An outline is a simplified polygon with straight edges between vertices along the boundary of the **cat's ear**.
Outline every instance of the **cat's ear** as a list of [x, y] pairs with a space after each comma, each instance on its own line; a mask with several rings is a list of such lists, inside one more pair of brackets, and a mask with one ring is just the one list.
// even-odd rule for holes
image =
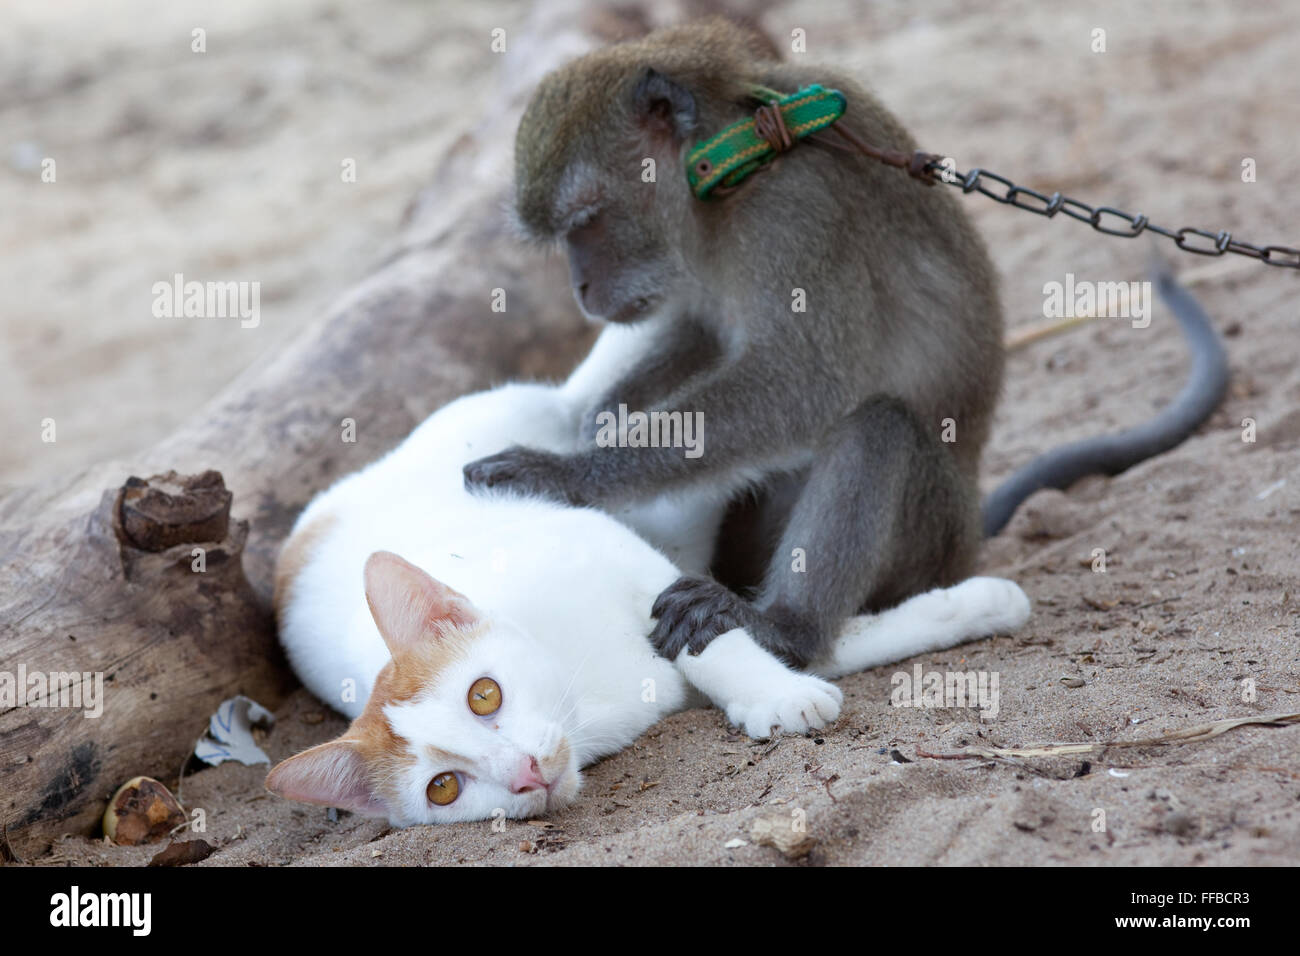
[[479, 620], [477, 611], [466, 597], [436, 580], [419, 568], [391, 552], [379, 551], [370, 555], [365, 566], [365, 593], [374, 620], [391, 653], [396, 656], [398, 652], [435, 638], [446, 628], [467, 628]]
[[357, 748], [355, 741], [344, 736], [335, 740], [315, 746], [280, 763], [270, 771], [265, 782], [266, 789], [288, 799], [347, 810], [365, 815], [386, 816], [388, 811], [371, 789], [364, 759]]

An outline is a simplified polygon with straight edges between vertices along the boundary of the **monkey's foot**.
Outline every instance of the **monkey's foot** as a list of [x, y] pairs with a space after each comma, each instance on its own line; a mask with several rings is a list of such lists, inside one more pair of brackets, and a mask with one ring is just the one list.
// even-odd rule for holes
[[530, 495], [577, 506], [586, 504], [576, 492], [567, 461], [562, 455], [518, 446], [514, 446], [501, 452], [471, 462], [463, 467], [465, 488], [472, 491], [483, 488], [507, 489], [522, 495]]
[[757, 643], [796, 666], [803, 665], [803, 655], [794, 652], [794, 648], [753, 605], [720, 583], [705, 577], [687, 575], [681, 577], [660, 594], [651, 610], [651, 616], [658, 621], [649, 639], [662, 656], [674, 661], [683, 648], [697, 656], [718, 636], [737, 628], [744, 628]]

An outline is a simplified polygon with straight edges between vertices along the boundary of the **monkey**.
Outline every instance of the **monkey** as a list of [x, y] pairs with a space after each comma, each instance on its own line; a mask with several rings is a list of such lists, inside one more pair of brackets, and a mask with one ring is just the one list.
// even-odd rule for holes
[[[719, 199], [696, 200], [684, 175], [684, 156], [695, 143], [753, 112], [755, 84], [789, 93], [815, 82], [844, 92], [849, 106], [840, 122], [865, 139], [909, 151], [916, 146], [902, 125], [857, 82], [837, 70], [779, 61], [766, 40], [747, 28], [715, 20], [668, 29], [585, 55], [544, 78], [523, 113], [515, 141], [515, 215], [527, 235], [565, 247], [575, 299], [589, 320], [653, 324], [645, 354], [582, 419], [583, 450], [565, 457], [517, 446], [465, 466], [467, 487], [504, 487], [583, 505], [606, 506], [705, 482], [752, 496], [753, 526], [765, 528], [767, 564], [759, 582], [685, 576], [657, 598], [653, 642], [670, 659], [687, 647], [694, 653], [736, 626], [794, 665], [815, 658], [843, 619], [969, 576], [981, 537], [976, 472], [1003, 378], [1002, 319], [996, 275], [984, 244], [955, 199], [861, 156], [800, 144]], [[593, 442], [598, 419], [622, 403], [634, 408], [703, 413], [705, 453], [695, 458], [669, 447], [601, 447]], [[643, 182], [644, 159], [654, 160], [654, 181]], [[941, 440], [945, 421], [956, 436]]]
[[[843, 92], [848, 108], [838, 122], [861, 139], [912, 153], [916, 144], [900, 122], [855, 79], [834, 68], [781, 61], [768, 40], [748, 27], [711, 19], [588, 53], [544, 78], [523, 113], [516, 136], [514, 214], [525, 236], [565, 248], [577, 307], [592, 321], [645, 328], [644, 351], [582, 417], [579, 452], [564, 456], [516, 446], [464, 466], [467, 488], [501, 488], [601, 508], [707, 483], [734, 502], [719, 536], [710, 575], [684, 575], [654, 601], [652, 642], [670, 660], [738, 627], [794, 666], [804, 666], [824, 649], [842, 621], [970, 576], [983, 533], [976, 473], [1004, 378], [1003, 323], [996, 270], [978, 233], [949, 189], [929, 188], [865, 156], [801, 142], [718, 198], [696, 199], [686, 182], [685, 157], [694, 145], [755, 111], [755, 86], [790, 93], [815, 83]], [[705, 454], [689, 458], [681, 448], [598, 444], [598, 424], [622, 404], [634, 409], [702, 414]]]

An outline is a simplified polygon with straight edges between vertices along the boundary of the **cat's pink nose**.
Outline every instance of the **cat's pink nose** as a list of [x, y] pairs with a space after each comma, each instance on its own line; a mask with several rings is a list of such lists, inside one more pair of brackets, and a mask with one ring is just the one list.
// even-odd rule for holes
[[519, 794], [547, 788], [547, 783], [541, 773], [537, 758], [529, 756], [522, 757], [510, 784], [510, 792]]

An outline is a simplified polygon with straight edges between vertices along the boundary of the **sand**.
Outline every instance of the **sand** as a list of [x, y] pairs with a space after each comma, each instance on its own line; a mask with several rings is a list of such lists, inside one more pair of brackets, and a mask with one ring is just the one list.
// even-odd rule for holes
[[[208, 865], [687, 864], [1294, 864], [1300, 856], [1300, 727], [1243, 727], [1208, 742], [1019, 761], [929, 759], [965, 746], [1147, 738], [1221, 718], [1300, 711], [1300, 559], [1300, 379], [1296, 272], [1170, 253], [1182, 270], [1225, 267], [1195, 289], [1226, 337], [1235, 381], [1225, 405], [1186, 445], [1117, 477], [1035, 496], [982, 557], [980, 572], [1014, 577], [1030, 596], [1035, 613], [1024, 631], [846, 678], [843, 717], [818, 735], [758, 744], [730, 731], [717, 711], [697, 710], [667, 718], [630, 748], [588, 770], [580, 802], [545, 821], [390, 830], [385, 823], [287, 803], [262, 791], [265, 768], [225, 764], [184, 778], [181, 799], [207, 813]], [[8, 292], [3, 322], [4, 481], [30, 480], [160, 438], [252, 360], [292, 336], [374, 261], [451, 132], [446, 104], [431, 93], [474, 62], [481, 33], [514, 17], [503, 5], [334, 4], [316, 1], [227, 4], [209, 28], [225, 78], [199, 76], [186, 48], [195, 16], [176, 4], [118, 3], [140, 15], [112, 17], [87, 3], [72, 43], [66, 15], [25, 0], [3, 14], [27, 25], [0, 31], [0, 121], [5, 143], [55, 144], [69, 186], [51, 206], [12, 154], [0, 175], [0, 286]], [[1298, 245], [1291, 189], [1300, 87], [1294, 68], [1300, 9], [1283, 2], [1251, 4], [964, 4], [950, 0], [928, 5], [793, 2], [771, 6], [762, 21], [778, 37], [804, 27], [813, 54], [856, 67], [929, 148], [1039, 187], [1146, 213], [1162, 225], [1230, 229], [1251, 241]], [[1147, 330], [1113, 318], [1015, 353], [985, 464], [987, 486], [1048, 445], [1137, 422], [1178, 391], [1185, 361], [1173, 320], [1158, 306]], [[1140, 279], [1148, 246], [967, 198], [994, 252], [1011, 326], [1041, 318], [1046, 281]], [[174, 269], [178, 245], [191, 269], [252, 269], [278, 298], [276, 336], [241, 337], [221, 328], [160, 337], [139, 290]], [[998, 672], [1002, 699], [996, 720], [969, 710], [890, 707], [891, 674], [924, 669]], [[274, 761], [343, 730], [343, 721], [299, 690], [263, 744]], [[141, 864], [157, 851], [67, 835], [38, 863]], [[755, 818], [805, 819], [811, 850], [796, 860], [750, 839]], [[374, 172], [361, 189], [336, 190], [337, 168], [307, 159], [362, 151]], [[37, 421], [59, 419], [58, 450], [40, 445]], [[1089, 50], [1092, 28], [1107, 30], [1107, 53]], [[1240, 180], [1245, 157], [1255, 159], [1257, 182]], [[1243, 419], [1256, 422], [1255, 441], [1243, 441]]]

